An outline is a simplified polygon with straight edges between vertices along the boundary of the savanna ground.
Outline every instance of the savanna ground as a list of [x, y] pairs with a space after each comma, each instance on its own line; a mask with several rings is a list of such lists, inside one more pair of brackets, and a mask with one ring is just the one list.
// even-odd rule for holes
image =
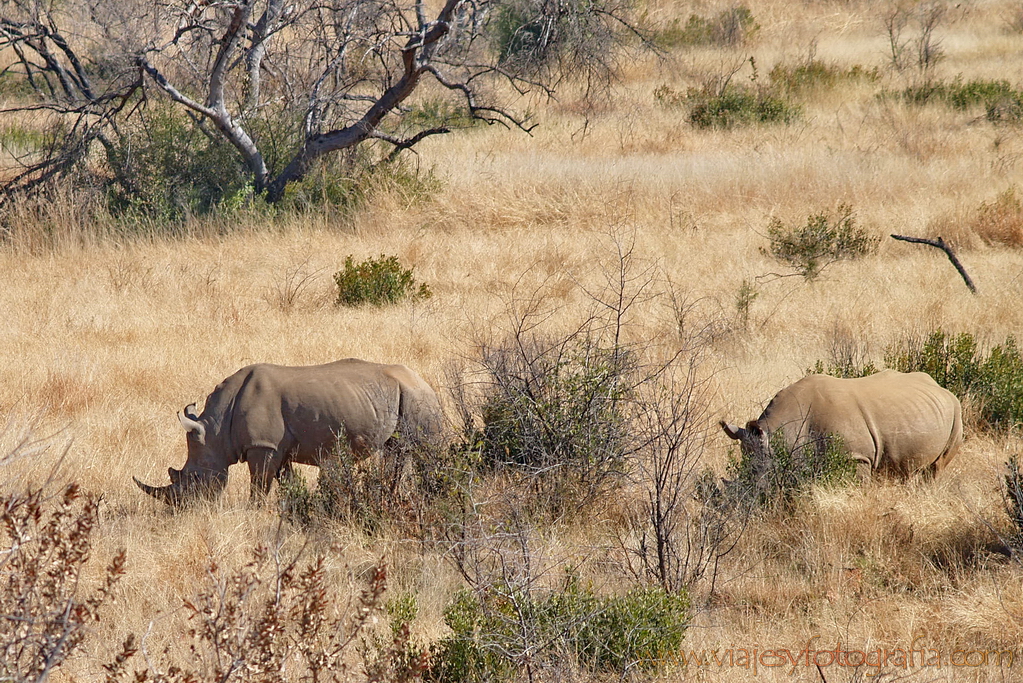
[[[277, 541], [324, 552], [338, 596], [354, 595], [374, 563], [387, 562], [390, 592], [417, 596], [413, 636], [426, 644], [446, 635], [442, 612], [463, 583], [443, 551], [386, 526], [372, 533], [340, 523], [309, 531], [282, 521], [274, 504], [254, 507], [248, 503], [247, 472], [235, 467], [227, 493], [218, 503], [173, 513], [142, 494], [130, 479], [165, 484], [167, 467], [184, 463], [184, 439], [174, 412], [206, 395], [223, 378], [248, 363], [313, 364], [348, 357], [409, 365], [436, 387], [450, 409], [451, 364], [475, 356], [479, 339], [499, 337], [521, 302], [541, 300], [567, 318], [585, 315], [619, 263], [618, 246], [634, 244], [630, 285], [645, 292], [626, 324], [632, 340], [671, 340], [681, 327], [668, 291], [689, 311], [684, 325], [704, 330], [700, 374], [706, 383], [703, 463], [723, 475], [732, 445], [715, 423], [754, 418], [777, 390], [802, 376], [815, 363], [851, 354], [880, 361], [889, 345], [937, 329], [973, 332], [983, 343], [996, 344], [1023, 328], [1023, 236], [990, 245], [969, 229], [980, 206], [1023, 184], [1023, 128], [987, 121], [983, 110], [911, 105], [876, 95], [930, 79], [999, 79], [1023, 84], [1019, 3], [975, 1], [951, 7], [936, 32], [944, 57], [925, 74], [914, 65], [894, 70], [883, 18], [887, 3], [770, 1], [748, 4], [760, 30], [739, 46], [681, 46], [660, 57], [638, 51], [625, 57], [621, 83], [594, 107], [566, 90], [558, 101], [529, 102], [539, 125], [532, 134], [478, 127], [421, 144], [414, 162], [440, 183], [427, 199], [384, 192], [347, 220], [307, 215], [268, 226], [257, 218], [197, 227], [187, 236], [134, 239], [94, 238], [58, 205], [45, 223], [24, 222], [0, 250], [0, 403], [6, 449], [29, 428], [42, 447], [5, 468], [5, 491], [56, 475], [103, 495], [90, 575], [97, 576], [119, 547], [127, 551], [126, 571], [103, 618], [59, 675], [74, 680], [97, 680], [127, 633], [145, 634], [148, 654], [176, 648], [188, 624], [182, 605], [206, 579], [210, 561], [227, 570], [249, 562], [253, 546]], [[696, 585], [683, 651], [760, 649], [925, 649], [941, 650], [944, 667], [881, 668], [886, 680], [1023, 680], [1023, 652], [1013, 668], [950, 666], [954, 650], [1018, 650], [1023, 639], [1023, 571], [992, 548], [1006, 525], [1000, 486], [1005, 461], [1020, 448], [1019, 436], [983, 434], [970, 424], [962, 452], [936, 481], [813, 489], [789, 514], [754, 520], [719, 569], [712, 595], [706, 582]], [[754, 56], [759, 81], [778, 63], [797, 64], [810, 56], [843, 69], [879, 67], [878, 79], [851, 79], [801, 94], [802, 116], [792, 123], [699, 129], [653, 93], [663, 86], [680, 93], [741, 66], [733, 79], [748, 83]], [[612, 593], [633, 580], [614, 552], [643, 496], [626, 490], [542, 530], [538, 561], [553, 574], [570, 565], [599, 591]], [[845, 203], [853, 208], [858, 225], [883, 238], [875, 255], [829, 265], [813, 283], [798, 277], [764, 251], [771, 218], [794, 224]], [[348, 254], [360, 259], [394, 253], [434, 292], [431, 299], [388, 307], [337, 308], [332, 277]], [[685, 666], [676, 661], [655, 675], [671, 680], [849, 680], [880, 672], [875, 668]], [[952, 238], [979, 291], [972, 295], [940, 251], [887, 239], [889, 233]], [[661, 27], [696, 12], [713, 17], [725, 4], [650, 1], [645, 20]]]

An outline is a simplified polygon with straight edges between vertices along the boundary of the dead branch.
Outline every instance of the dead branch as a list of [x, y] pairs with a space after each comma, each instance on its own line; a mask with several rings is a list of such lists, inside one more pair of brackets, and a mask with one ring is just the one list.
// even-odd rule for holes
[[977, 293], [976, 287], [963, 266], [956, 256], [950, 245], [948, 245], [940, 236], [936, 240], [892, 234], [890, 236], [894, 239], [907, 242], [924, 244], [938, 248], [945, 252], [951, 262], [963, 279], [966, 285], [973, 294]]

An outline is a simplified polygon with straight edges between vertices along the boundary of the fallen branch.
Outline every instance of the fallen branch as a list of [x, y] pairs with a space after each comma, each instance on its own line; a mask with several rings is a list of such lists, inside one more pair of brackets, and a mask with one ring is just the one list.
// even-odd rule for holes
[[953, 265], [962, 277], [966, 285], [972, 293], [977, 294], [976, 287], [949, 245], [939, 236], [936, 240], [930, 239], [913, 237], [891, 234], [890, 236], [894, 239], [907, 242], [925, 244], [938, 248], [944, 251]]

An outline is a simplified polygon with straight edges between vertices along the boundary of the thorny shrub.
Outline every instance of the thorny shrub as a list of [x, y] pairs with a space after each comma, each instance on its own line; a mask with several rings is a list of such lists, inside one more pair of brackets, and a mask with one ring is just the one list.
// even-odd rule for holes
[[775, 258], [787, 264], [808, 281], [816, 279], [827, 266], [839, 260], [860, 258], [875, 252], [880, 242], [880, 238], [857, 226], [854, 212], [851, 206], [843, 204], [838, 206], [835, 212], [824, 211], [810, 215], [803, 226], [788, 226], [778, 218], [771, 219], [767, 229], [767, 234], [770, 244], [766, 251]]
[[482, 348], [481, 360], [487, 376], [486, 385], [478, 404], [469, 408], [479, 415], [480, 429], [466, 434], [466, 447], [478, 453], [481, 466], [489, 470], [510, 469], [533, 478], [536, 490], [555, 515], [589, 502], [623, 473], [629, 445], [628, 410], [635, 381], [636, 362], [626, 348], [607, 346], [586, 329], [560, 338], [518, 334], [500, 343]]

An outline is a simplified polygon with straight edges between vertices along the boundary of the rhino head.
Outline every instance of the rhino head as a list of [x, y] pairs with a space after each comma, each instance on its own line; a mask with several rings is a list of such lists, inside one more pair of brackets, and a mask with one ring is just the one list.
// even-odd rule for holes
[[134, 481], [142, 491], [167, 504], [175, 506], [197, 499], [212, 499], [221, 493], [226, 485], [228, 477], [228, 463], [215, 444], [208, 443], [206, 426], [202, 420], [195, 412], [195, 404], [191, 404], [178, 413], [178, 418], [186, 432], [186, 437], [188, 452], [187, 461], [182, 469], [168, 468], [171, 485], [159, 487], [147, 485], [133, 477]]

